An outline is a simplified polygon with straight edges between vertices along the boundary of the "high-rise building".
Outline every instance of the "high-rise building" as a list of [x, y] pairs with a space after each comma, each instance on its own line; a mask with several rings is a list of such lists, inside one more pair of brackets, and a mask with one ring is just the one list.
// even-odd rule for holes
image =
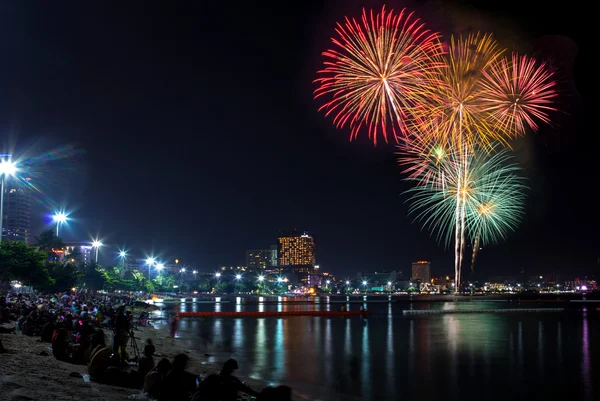
[[79, 254], [78, 257], [81, 264], [85, 265], [89, 265], [92, 260], [92, 248], [91, 244], [87, 243], [66, 243], [66, 254], [69, 255], [73, 253], [76, 248]]
[[265, 269], [273, 266], [272, 264], [273, 254], [272, 256], [273, 251], [270, 249], [263, 249], [259, 250], [246, 250], [246, 268], [249, 270], [254, 270]]
[[5, 181], [4, 192], [4, 200], [2, 234], [2, 239], [6, 241], [20, 241], [29, 244], [31, 235], [30, 218], [31, 216], [30, 193], [26, 185], [30, 178], [20, 179], [13, 178]]
[[295, 231], [287, 232], [280, 231], [278, 237], [278, 267], [298, 272], [312, 273], [314, 270], [316, 245], [314, 236], [307, 231]]
[[431, 263], [428, 261], [418, 261], [412, 263], [412, 281], [419, 281], [423, 283], [429, 283], [431, 279]]
[[276, 267], [278, 264], [278, 246], [276, 245], [272, 245], [270, 246], [271, 254], [271, 267]]

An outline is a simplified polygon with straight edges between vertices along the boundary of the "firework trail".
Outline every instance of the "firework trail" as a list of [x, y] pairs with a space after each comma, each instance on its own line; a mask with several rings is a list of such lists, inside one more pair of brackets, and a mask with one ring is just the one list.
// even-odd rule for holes
[[430, 101], [439, 82], [440, 69], [443, 65], [440, 56], [443, 50], [437, 34], [425, 29], [424, 24], [404, 9], [397, 13], [392, 10], [386, 12], [385, 5], [379, 13], [363, 10], [361, 20], [346, 18], [345, 23], [337, 23], [336, 36], [332, 40], [334, 47], [324, 53], [324, 68], [318, 72], [319, 77], [314, 81], [319, 85], [314, 92], [315, 99], [326, 96], [329, 100], [318, 109], [326, 111], [326, 116], [333, 115], [333, 122], [339, 129], [349, 125], [351, 139], [355, 139], [361, 129], [366, 129], [370, 138], [376, 144], [380, 135], [387, 142], [389, 133], [396, 141], [402, 133], [406, 134], [411, 123], [416, 118], [413, 114], [425, 111], [419, 106]]

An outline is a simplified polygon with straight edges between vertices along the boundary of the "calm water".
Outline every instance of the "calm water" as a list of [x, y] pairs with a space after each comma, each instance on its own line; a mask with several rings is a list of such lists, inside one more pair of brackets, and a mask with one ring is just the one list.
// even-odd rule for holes
[[[501, 302], [457, 302], [417, 304], [384, 302], [366, 304], [373, 314], [367, 320], [359, 317], [217, 318], [189, 318], [181, 320], [179, 336], [183, 346], [199, 351], [214, 354], [219, 363], [230, 356], [238, 360], [240, 367], [239, 376], [252, 378], [275, 384], [287, 384], [308, 400], [509, 400], [522, 399], [555, 400], [561, 397], [570, 400], [600, 400], [599, 361], [600, 314], [590, 307], [561, 312], [404, 315], [403, 309], [483, 309], [515, 307]], [[302, 304], [236, 305], [235, 300], [231, 303], [184, 303], [165, 306], [164, 314], [176, 311], [236, 311], [316, 309], [338, 309], [341, 303], [314, 305]], [[350, 309], [358, 309], [361, 303], [351, 303]]]

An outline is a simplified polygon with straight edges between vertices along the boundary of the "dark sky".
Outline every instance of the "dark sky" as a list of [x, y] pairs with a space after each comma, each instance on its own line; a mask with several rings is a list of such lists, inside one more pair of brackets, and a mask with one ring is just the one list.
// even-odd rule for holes
[[66, 205], [76, 219], [63, 232], [66, 240], [87, 240], [98, 233], [111, 248], [103, 249], [104, 264], [112, 263], [116, 247], [124, 245], [139, 256], [154, 252], [166, 260], [176, 258], [207, 272], [222, 264], [244, 264], [244, 250], [274, 245], [277, 229], [311, 229], [318, 239], [318, 264], [342, 277], [363, 270], [401, 269], [408, 275], [411, 261], [430, 258], [437, 274], [451, 274], [453, 257], [407, 216], [406, 188], [396, 164], [393, 144], [373, 146], [366, 138], [350, 143], [348, 130], [338, 130], [316, 110], [319, 104], [312, 99], [313, 81], [336, 22], [346, 15], [358, 16], [362, 6], [412, 7], [433, 28], [447, 35], [477, 29], [494, 32], [505, 47], [552, 57], [561, 79], [561, 113], [554, 115], [555, 124], [514, 144], [519, 161], [523, 162], [530, 189], [526, 219], [507, 242], [483, 249], [476, 270], [484, 276], [519, 273], [524, 267], [527, 275], [558, 271], [565, 279], [595, 272], [598, 266], [598, 169], [594, 155], [598, 134], [584, 130], [583, 101], [585, 86], [580, 71], [587, 51], [577, 31], [576, 11], [564, 7], [554, 10], [540, 3], [524, 9], [520, 0], [482, 7], [446, 2], [343, 1], [68, 2], [2, 2], [0, 6], [0, 127], [4, 144], [17, 155], [33, 159], [31, 168], [40, 189], [33, 218], [37, 231], [43, 227], [43, 214], [56, 205]]

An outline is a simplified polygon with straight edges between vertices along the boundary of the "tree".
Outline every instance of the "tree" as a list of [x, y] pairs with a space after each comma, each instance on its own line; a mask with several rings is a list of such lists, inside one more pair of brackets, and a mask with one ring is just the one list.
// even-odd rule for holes
[[198, 280], [198, 286], [197, 284], [198, 289], [202, 292], [211, 292], [209, 291], [213, 288], [212, 287], [210, 280], [206, 278], [202, 278]]
[[52, 286], [52, 288], [58, 291], [63, 291], [67, 290], [71, 288], [76, 284], [77, 280], [83, 276], [83, 273], [78, 272], [77, 264], [72, 263], [47, 263], [48, 270], [50, 275], [55, 281]]
[[28, 285], [42, 287], [52, 285], [54, 281], [50, 276], [44, 264], [47, 256], [43, 253], [39, 252], [33, 247], [28, 246], [21, 242], [0, 242], [0, 277], [8, 279], [18, 280]]
[[65, 248], [64, 242], [58, 237], [56, 235], [53, 229], [49, 229], [42, 231], [38, 237], [35, 237], [36, 242], [35, 246], [37, 247], [38, 251], [43, 252], [47, 255], [48, 259], [52, 259], [56, 258], [55, 249], [61, 249]]

